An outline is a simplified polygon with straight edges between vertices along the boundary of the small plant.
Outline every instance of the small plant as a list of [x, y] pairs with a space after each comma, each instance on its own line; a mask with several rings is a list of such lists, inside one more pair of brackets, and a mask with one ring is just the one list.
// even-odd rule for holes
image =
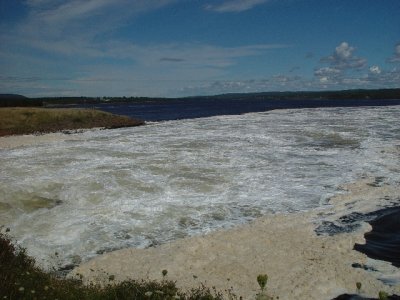
[[266, 274], [259, 274], [257, 277], [257, 281], [261, 289], [261, 292], [257, 294], [256, 295], [256, 300], [271, 300], [274, 298], [265, 293], [265, 289], [268, 279], [268, 275]]
[[362, 285], [361, 282], [356, 282], [356, 285], [357, 293], [360, 294]]
[[169, 272], [165, 269], [161, 271], [163, 272], [162, 273], [162, 274], [164, 278], [167, 274]]
[[268, 280], [268, 275], [266, 274], [261, 274], [257, 276], [257, 281], [262, 291], [264, 290]]
[[388, 299], [389, 296], [388, 293], [387, 293], [384, 291], [379, 291], [379, 295], [378, 295], [380, 300], [384, 300]]

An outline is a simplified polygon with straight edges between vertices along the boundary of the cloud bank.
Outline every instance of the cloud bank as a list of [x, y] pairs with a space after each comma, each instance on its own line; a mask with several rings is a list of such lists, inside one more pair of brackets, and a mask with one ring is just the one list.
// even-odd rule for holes
[[[198, 86], [188, 86], [180, 91], [181, 95], [188, 94], [200, 94], [205, 91], [211, 95], [215, 94], [230, 93], [255, 92], [274, 91], [297, 91], [337, 89], [372, 88], [398, 88], [400, 81], [400, 70], [396, 67], [389, 71], [383, 70], [380, 66], [376, 65], [368, 66], [367, 59], [355, 56], [356, 48], [352, 46], [347, 42], [343, 42], [336, 47], [331, 55], [322, 57], [319, 62], [328, 66], [321, 66], [314, 69], [314, 77], [309, 77], [293, 75], [285, 75], [281, 74], [262, 79], [250, 80], [234, 80], [206, 82]], [[399, 43], [395, 47], [395, 53], [389, 60], [395, 63], [400, 62], [397, 58]]]

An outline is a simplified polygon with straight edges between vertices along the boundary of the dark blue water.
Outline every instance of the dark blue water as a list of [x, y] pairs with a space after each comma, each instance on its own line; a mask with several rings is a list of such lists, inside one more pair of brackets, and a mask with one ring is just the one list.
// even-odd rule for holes
[[278, 109], [311, 108], [322, 107], [341, 107], [374, 106], [400, 105], [400, 99], [377, 100], [371, 99], [348, 99], [330, 100], [324, 99], [304, 100], [300, 99], [272, 100], [262, 100], [255, 98], [238, 99], [202, 98], [181, 98], [182, 99], [146, 100], [130, 103], [112, 104], [110, 103], [81, 105], [77, 107], [87, 107], [94, 108], [116, 114], [123, 115], [148, 121], [162, 121], [208, 117], [222, 115], [235, 115], [253, 112], [260, 112]]
[[380, 211], [381, 215], [369, 222], [372, 226], [372, 230], [364, 235], [366, 242], [365, 244], [355, 244], [354, 249], [361, 252], [374, 259], [376, 259], [391, 262], [395, 267], [400, 267], [400, 207], [395, 207], [397, 208], [384, 209]]

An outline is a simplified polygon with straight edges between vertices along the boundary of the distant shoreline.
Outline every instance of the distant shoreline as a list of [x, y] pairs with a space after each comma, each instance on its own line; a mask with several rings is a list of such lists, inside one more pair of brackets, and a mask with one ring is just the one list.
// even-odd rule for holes
[[194, 96], [169, 98], [163, 97], [116, 97], [112, 96], [106, 97], [88, 97], [84, 96], [66, 97], [34, 97], [30, 98], [22, 95], [10, 94], [0, 94], [0, 107], [26, 106], [47, 107], [54, 107], [58, 105], [85, 105], [110, 103], [134, 104], [157, 103], [162, 104], [174, 102], [185, 102], [193, 100], [199, 101], [220, 100], [255, 100], [259, 101], [278, 100], [286, 100], [307, 101], [311, 100], [320, 101], [355, 100], [353, 99], [364, 100], [400, 100], [400, 88], [392, 89], [361, 89], [320, 91], [296, 91], [239, 93], [232, 93], [206, 96], [202, 95]]

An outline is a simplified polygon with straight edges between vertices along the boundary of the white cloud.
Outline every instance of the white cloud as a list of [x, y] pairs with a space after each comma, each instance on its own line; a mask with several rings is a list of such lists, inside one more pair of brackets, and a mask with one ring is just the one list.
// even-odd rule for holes
[[[27, 17], [14, 27], [0, 28], [0, 38], [3, 42], [0, 46], [0, 50], [9, 51], [14, 49], [18, 51], [33, 52], [32, 50], [38, 50], [53, 54], [64, 55], [75, 55], [89, 57], [106, 57], [110, 51], [109, 47], [114, 40], [111, 36], [115, 30], [126, 24], [135, 14], [157, 9], [181, 0], [138, 0], [134, 1], [126, 0], [26, 0], [25, 5], [29, 8]], [[104, 38], [105, 34], [109, 37], [107, 42]]]
[[325, 67], [315, 70], [314, 74], [317, 76], [337, 76], [341, 74], [341, 71], [335, 68], [328, 67]]
[[325, 84], [329, 83], [332, 84], [336, 84], [341, 81], [342, 74], [342, 70], [330, 67], [324, 67], [317, 69], [314, 72], [314, 76], [318, 77], [319, 82]]
[[375, 72], [371, 71], [372, 66], [370, 69], [369, 75], [368, 73], [363, 79], [365, 83], [373, 87], [382, 87], [382, 86], [390, 88], [398, 88], [398, 85], [400, 81], [400, 69], [396, 68], [393, 69], [389, 71], [379, 69], [379, 71], [375, 69]]
[[126, 13], [133, 14], [156, 9], [181, 0], [137, 0], [133, 1], [127, 0], [26, 0], [26, 5], [32, 9], [31, 13], [31, 17], [40, 17], [50, 21], [61, 21], [78, 18], [96, 16], [97, 18], [96, 12], [103, 10], [99, 13], [103, 16], [111, 14], [109, 9], [118, 9], [122, 16]]
[[275, 91], [305, 90], [310, 87], [311, 83], [307, 80], [299, 76], [275, 75], [264, 79], [242, 80], [225, 80], [205, 81], [201, 84], [187, 86], [176, 92], [176, 96], [195, 95], [213, 95], [227, 93], [237, 93]]
[[381, 71], [380, 67], [375, 65], [376, 66], [371, 66], [369, 69], [370, 73], [377, 75], [381, 74], [382, 71]]
[[139, 45], [129, 41], [116, 40], [93, 41], [88, 37], [79, 36], [69, 36], [62, 39], [43, 38], [37, 39], [31, 36], [26, 36], [23, 41], [20, 38], [10, 37], [6, 39], [7, 43], [16, 45], [22, 47], [28, 42], [30, 48], [47, 52], [54, 55], [72, 57], [76, 60], [83, 59], [94, 59], [99, 58], [121, 60], [128, 60], [134, 62], [140, 66], [160, 66], [160, 63], [173, 62], [179, 62], [179, 67], [186, 66], [196, 66], [202, 68], [206, 67], [225, 68], [235, 64], [237, 58], [255, 56], [264, 54], [271, 49], [278, 49], [291, 47], [290, 45], [278, 44], [264, 44], [233, 47], [224, 47], [213, 45], [194, 43], [178, 43], [147, 45]]
[[[95, 47], [92, 42], [68, 39], [54, 43], [43, 41], [32, 41], [32, 47], [54, 54], [52, 59], [43, 59], [32, 62], [32, 55], [23, 53], [16, 54], [0, 53], [0, 62], [8, 62], [4, 69], [14, 71], [5, 74], [8, 88], [2, 90], [13, 90], [22, 87], [22, 81], [34, 91], [30, 93], [20, 92], [29, 96], [36, 95], [47, 95], [56, 90], [49, 90], [34, 88], [36, 86], [65, 86], [67, 91], [75, 90], [75, 95], [87, 95], [91, 96], [104, 95], [170, 96], [183, 95], [175, 91], [183, 89], [187, 85], [197, 86], [203, 82], [208, 82], [217, 78], [226, 78], [231, 66], [235, 65], [240, 58], [263, 55], [271, 49], [286, 47], [286, 45], [253, 45], [234, 47], [224, 47], [213, 45], [190, 43], [159, 44], [149, 46], [139, 45], [126, 41], [106, 41]], [[60, 74], [68, 74], [66, 78], [60, 78]], [[28, 68], [30, 73], [24, 74]]]
[[224, 47], [213, 45], [194, 43], [182, 43], [160, 44], [148, 46], [136, 45], [128, 42], [116, 41], [114, 42], [109, 42], [102, 47], [104, 50], [104, 57], [124, 60], [128, 60], [135, 64], [135, 68], [137, 72], [146, 73], [144, 76], [159, 77], [186, 79], [195, 77], [207, 70], [202, 79], [206, 79], [210, 76], [225, 73], [228, 68], [236, 64], [239, 58], [260, 56], [264, 55], [271, 49], [277, 49], [290, 47], [287, 45], [270, 44], [232, 47]]
[[123, 26], [138, 14], [157, 9], [182, 0], [137, 0], [133, 1], [127, 0], [27, 0], [25, 3], [28, 9], [28, 16], [15, 30], [14, 35], [19, 36], [23, 39], [27, 36], [37, 39], [63, 39], [67, 36], [80, 36], [86, 39], [95, 37], [105, 33], [109, 33], [122, 26]]
[[210, 4], [206, 6], [206, 9], [214, 11], [223, 13], [234, 12], [240, 12], [245, 11], [251, 9], [256, 6], [267, 2], [268, 0], [231, 0], [227, 1], [222, 2], [224, 3], [218, 4]]
[[[349, 74], [357, 73], [366, 69], [367, 63], [365, 59], [358, 57], [354, 55], [355, 48], [351, 46], [347, 42], [343, 42], [336, 47], [334, 51], [330, 56], [324, 57], [319, 61], [324, 64], [328, 64], [328, 66], [318, 68], [314, 70], [314, 75], [317, 79], [319, 83], [323, 84], [324, 87], [344, 85], [350, 84], [350, 82], [355, 82], [354, 80], [350, 80]], [[370, 72], [378, 72], [380, 67], [374, 66], [370, 68]]]
[[400, 43], [399, 43], [395, 45], [395, 50], [393, 55], [390, 59], [389, 57], [389, 62], [400, 62]]
[[[367, 66], [367, 60], [353, 55], [356, 49], [345, 42], [343, 42], [336, 47], [333, 53], [329, 56], [323, 58], [319, 61], [327, 66], [316, 68], [314, 71], [314, 75], [315, 79], [311, 86], [315, 89], [321, 88], [325, 89], [329, 88], [340, 89], [369, 88], [397, 88], [400, 81], [400, 71], [398, 68], [394, 68], [390, 71], [385, 70], [377, 65]], [[395, 48], [395, 52], [391, 59], [392, 62], [400, 61], [400, 44], [397, 44]]]
[[348, 59], [352, 56], [352, 52], [355, 50], [354, 47], [350, 47], [347, 42], [342, 42], [340, 45], [335, 48], [335, 51], [334, 56], [335, 56], [340, 60], [344, 60]]
[[342, 42], [341, 44], [336, 47], [334, 53], [327, 57], [322, 58], [320, 62], [329, 63], [331, 67], [342, 70], [351, 69], [361, 69], [365, 67], [367, 62], [365, 59], [357, 57], [358, 56], [353, 55], [355, 48], [351, 46], [346, 42]]
[[[111, 91], [118, 95], [130, 95], [138, 93], [144, 95], [157, 96], [164, 95], [170, 89], [182, 87], [190, 82], [202, 82], [219, 78], [226, 78], [230, 67], [236, 65], [241, 58], [265, 55], [269, 50], [291, 47], [290, 45], [276, 44], [260, 44], [232, 47], [195, 43], [170, 43], [141, 45], [127, 39], [117, 39], [111, 33], [122, 26], [137, 14], [157, 9], [182, 0], [68, 0], [28, 0], [24, 2], [29, 11], [27, 17], [14, 27], [0, 28], [0, 67], [7, 72], [1, 75], [6, 76], [7, 90], [22, 89], [22, 82], [33, 91], [30, 95], [46, 95], [57, 90], [49, 88], [54, 85], [61, 96], [62, 85], [68, 93], [74, 90], [76, 94], [95, 95], [100, 92], [108, 95]], [[60, 74], [67, 74], [67, 78], [60, 78]], [[160, 88], [153, 88], [156, 84]]]
[[329, 78], [325, 76], [321, 77], [320, 76], [319, 81], [324, 84], [325, 84], [329, 82]]
[[91, 17], [93, 15], [97, 12], [111, 5], [115, 4], [115, 1], [109, 0], [88, 0], [84, 1], [78, 0], [70, 1], [63, 3], [52, 9], [44, 9], [35, 12], [35, 18], [39, 18], [39, 19], [48, 23], [58, 23], [69, 22], [75, 19]]
[[[400, 82], [400, 70], [385, 71], [378, 66], [367, 66], [366, 60], [355, 55], [356, 49], [347, 42], [340, 43], [329, 56], [322, 58], [319, 65], [309, 79], [305, 77], [278, 75], [262, 79], [248, 80], [232, 80], [230, 71], [242, 58], [264, 56], [271, 49], [288, 48], [292, 45], [276, 44], [256, 44], [244, 46], [228, 47], [198, 43], [165, 43], [141, 45], [127, 39], [116, 39], [112, 32], [127, 23], [138, 14], [158, 9], [182, 0], [27, 0], [23, 1], [29, 10], [27, 17], [16, 27], [0, 27], [0, 68], [5, 71], [0, 79], [0, 87], [4, 90], [21, 90], [23, 94], [30, 90], [37, 95], [115, 95], [182, 96], [200, 94], [214, 94], [230, 92], [259, 92], [271, 90], [296, 90], [333, 88], [376, 87], [393, 87]], [[218, 0], [207, 6], [207, 9], [218, 12], [242, 12], [272, 0]], [[400, 44], [397, 44], [389, 62], [400, 62]]]
[[55, 6], [60, 5], [58, 4], [64, 2], [64, 0], [26, 0], [25, 3], [28, 7], [36, 9], [37, 8], [41, 8]]

